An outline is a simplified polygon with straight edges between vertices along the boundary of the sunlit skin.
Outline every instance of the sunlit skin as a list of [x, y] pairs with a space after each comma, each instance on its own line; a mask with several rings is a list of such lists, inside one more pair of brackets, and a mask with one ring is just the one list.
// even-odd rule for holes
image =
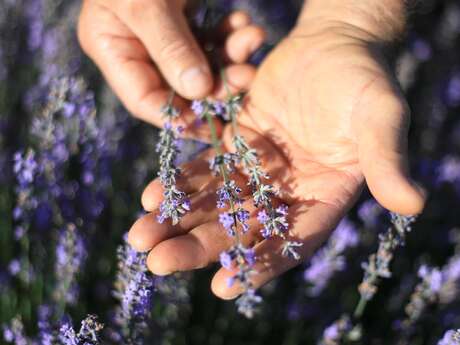
[[[281, 192], [277, 200], [289, 205], [292, 238], [304, 244], [301, 250], [302, 261], [307, 259], [325, 240], [346, 212], [352, 207], [365, 184], [380, 204], [389, 210], [403, 214], [416, 214], [422, 211], [424, 200], [423, 192], [408, 178], [407, 135], [409, 124], [409, 111], [381, 50], [373, 43], [379, 38], [367, 30], [339, 21], [312, 21], [300, 23], [270, 54], [256, 72], [249, 68], [229, 67], [227, 73], [232, 91], [248, 90], [244, 108], [238, 119], [241, 132], [259, 152], [264, 167], [271, 177], [271, 181]], [[218, 260], [219, 253], [231, 246], [232, 241], [217, 221], [218, 211], [215, 206], [215, 191], [222, 181], [209, 175], [207, 160], [213, 152], [205, 152], [199, 159], [184, 166], [178, 187], [190, 194], [193, 209], [175, 226], [157, 223], [155, 217], [162, 198], [162, 187], [157, 179], [148, 185], [142, 196], [142, 204], [149, 213], [137, 221], [130, 230], [129, 241], [139, 251], [149, 251], [148, 266], [153, 273], [161, 275], [204, 267]], [[300, 263], [280, 256], [281, 241], [261, 238], [254, 208], [248, 197], [250, 191], [246, 188], [244, 192], [248, 200], [245, 207], [253, 212], [253, 219], [249, 222], [252, 230], [242, 238], [245, 244], [254, 244], [259, 259], [253, 281], [255, 288], [260, 286]], [[235, 298], [240, 292], [238, 286], [227, 287], [226, 279], [234, 273], [221, 268], [213, 278], [211, 288], [216, 295], [225, 299]], [[227, 150], [232, 150], [231, 140], [232, 132], [230, 126], [223, 131], [224, 144]], [[218, 79], [212, 93], [213, 97], [224, 98], [226, 93]], [[239, 56], [238, 45], [227, 49], [227, 56]], [[241, 187], [245, 184], [243, 175], [233, 176]], [[207, 138], [206, 126], [200, 134]]]

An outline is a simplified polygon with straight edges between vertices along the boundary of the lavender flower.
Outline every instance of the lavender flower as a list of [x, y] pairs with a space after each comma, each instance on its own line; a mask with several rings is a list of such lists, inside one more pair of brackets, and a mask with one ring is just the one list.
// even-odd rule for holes
[[237, 299], [236, 304], [239, 312], [244, 315], [248, 318], [250, 319], [254, 316], [257, 306], [262, 302], [262, 298], [260, 296], [256, 295], [255, 290], [250, 288], [251, 289], [248, 289]]
[[10, 324], [3, 327], [3, 339], [8, 343], [13, 343], [16, 345], [29, 345], [30, 341], [25, 334], [24, 330], [24, 326], [22, 322], [21, 318], [17, 317], [12, 320]]
[[342, 254], [349, 248], [355, 247], [359, 241], [359, 237], [356, 229], [349, 219], [344, 218], [333, 233], [327, 244], [312, 257], [309, 267], [304, 271], [304, 280], [311, 285], [308, 288], [308, 294], [311, 296], [317, 296], [324, 290], [334, 273], [340, 271], [344, 270], [346, 265], [344, 256]]
[[[272, 201], [274, 196], [278, 193], [272, 185], [265, 184], [261, 182], [269, 177], [261, 168], [257, 152], [248, 145], [243, 137], [236, 133], [234, 133], [233, 143], [244, 168], [249, 175], [249, 184], [253, 190], [253, 194], [254, 206], [263, 208], [259, 212], [257, 218], [260, 223], [264, 226], [261, 232], [264, 238], [268, 238], [276, 236], [286, 239], [288, 232], [289, 225], [287, 220], [288, 208], [285, 204], [275, 208]], [[297, 260], [301, 257], [297, 250], [302, 244], [298, 242], [286, 240], [281, 254]], [[235, 98], [230, 97], [229, 104], [229, 114], [231, 114], [232, 120], [236, 123], [236, 115], [240, 108], [239, 104], [242, 98]], [[234, 125], [234, 131], [236, 131], [236, 125]]]
[[323, 333], [322, 338], [319, 343], [319, 345], [341, 345], [346, 338], [348, 334], [352, 329], [352, 324], [348, 316], [344, 314], [340, 319], [336, 321], [325, 329]]
[[88, 315], [81, 323], [81, 327], [78, 333], [76, 333], [72, 326], [70, 322], [66, 322], [60, 327], [59, 332], [59, 339], [62, 345], [78, 345], [82, 344], [87, 345], [96, 345], [100, 344], [99, 338], [99, 334], [103, 327], [103, 325], [98, 322], [96, 316]]
[[436, 303], [449, 304], [457, 298], [459, 291], [458, 284], [460, 280], [460, 255], [456, 254], [449, 261], [442, 269], [430, 267], [426, 265], [422, 265], [418, 271], [418, 277], [422, 280], [415, 288], [412, 294], [409, 302], [405, 308], [406, 318], [402, 324], [403, 329], [407, 332], [420, 318], [428, 306]]
[[75, 225], [70, 223], [60, 232], [57, 245], [56, 246], [56, 260], [55, 269], [57, 281], [57, 285], [54, 291], [54, 297], [57, 302], [66, 303], [73, 305], [78, 301], [78, 287], [76, 281], [76, 276], [80, 270], [85, 260], [87, 255], [81, 234], [79, 234]]
[[116, 279], [114, 295], [120, 303], [115, 316], [115, 323], [121, 328], [121, 332], [120, 336], [127, 341], [138, 344], [142, 343], [143, 335], [147, 328], [150, 317], [150, 309], [152, 301], [154, 286], [154, 280], [148, 271], [145, 263], [146, 257], [146, 253], [138, 253], [126, 243], [118, 248], [118, 271]]
[[210, 100], [194, 100], [191, 105], [191, 109], [195, 114], [199, 120], [203, 120], [206, 116], [207, 113], [212, 116], [216, 116], [228, 121], [229, 121], [227, 104], [221, 101], [217, 100], [212, 101]]
[[407, 233], [411, 231], [410, 225], [415, 221], [415, 217], [407, 217], [391, 213], [391, 219], [393, 226], [388, 229], [385, 233], [379, 236], [379, 247], [377, 253], [371, 255], [368, 262], [362, 265], [365, 272], [363, 282], [360, 284], [359, 289], [362, 299], [369, 300], [373, 297], [377, 290], [377, 282], [379, 278], [387, 278], [391, 277], [390, 267], [389, 267], [394, 255], [394, 251], [400, 246], [404, 246], [404, 240]]
[[447, 330], [443, 337], [437, 344], [438, 345], [459, 345], [460, 343], [460, 329], [456, 329], [458, 330]]
[[[255, 256], [253, 251], [244, 247], [241, 243], [238, 234], [238, 224], [241, 228], [241, 232], [245, 234], [249, 229], [248, 221], [250, 217], [249, 212], [242, 207], [243, 200], [238, 196], [241, 190], [229, 176], [234, 170], [234, 165], [238, 159], [236, 154], [222, 154], [220, 144], [216, 134], [216, 130], [214, 126], [213, 117], [217, 115], [216, 107], [211, 102], [205, 101], [201, 101], [192, 105], [199, 118], [206, 118], [210, 127], [213, 145], [216, 152], [216, 157], [211, 162], [210, 167], [213, 173], [219, 173], [223, 180], [223, 186], [217, 190], [217, 208], [223, 208], [228, 206], [230, 210], [219, 215], [219, 221], [227, 231], [228, 235], [235, 238], [236, 243], [230, 250], [221, 254], [221, 263], [225, 269], [230, 269], [232, 266], [232, 261], [236, 260], [238, 272], [227, 282], [230, 287], [237, 281], [243, 289], [243, 293], [237, 301], [238, 311], [249, 318], [253, 316], [257, 305], [261, 302], [261, 298], [256, 295], [249, 277], [254, 273], [252, 266], [255, 264]], [[232, 112], [233, 106], [228, 105], [227, 111]]]
[[360, 318], [368, 301], [372, 299], [378, 289], [377, 285], [380, 278], [387, 278], [391, 277], [390, 264], [393, 258], [395, 250], [399, 247], [404, 245], [404, 241], [407, 233], [411, 231], [411, 224], [415, 221], [415, 217], [411, 216], [407, 217], [392, 213], [391, 214], [391, 218], [392, 226], [383, 234], [379, 235], [379, 246], [377, 252], [369, 256], [368, 262], [362, 264], [364, 271], [364, 277], [362, 282], [358, 287], [361, 297], [359, 302], [355, 310], [354, 315], [356, 318]]
[[217, 208], [223, 208], [227, 206], [231, 206], [231, 202], [236, 205], [241, 205], [243, 201], [238, 195], [242, 192], [241, 188], [237, 186], [235, 180], [231, 180], [224, 182], [223, 186], [217, 190], [216, 194], [217, 194]]
[[190, 202], [185, 193], [179, 190], [176, 185], [176, 178], [180, 173], [180, 169], [174, 164], [179, 153], [178, 142], [178, 137], [182, 128], [174, 128], [172, 124], [172, 120], [178, 117], [180, 113], [177, 109], [172, 106], [172, 102], [174, 95], [173, 93], [168, 103], [162, 109], [163, 116], [167, 119], [160, 135], [160, 139], [157, 145], [156, 151], [160, 154], [160, 166], [159, 177], [164, 189], [164, 199], [160, 206], [160, 213], [156, 219], [162, 224], [166, 219], [171, 219], [173, 225], [177, 224], [185, 213], [190, 210]]
[[235, 170], [235, 165], [238, 163], [239, 159], [238, 155], [231, 153], [226, 153], [222, 155], [219, 155], [210, 160], [210, 169], [215, 177], [221, 174], [222, 165], [223, 167], [224, 165], [228, 173], [233, 173]]

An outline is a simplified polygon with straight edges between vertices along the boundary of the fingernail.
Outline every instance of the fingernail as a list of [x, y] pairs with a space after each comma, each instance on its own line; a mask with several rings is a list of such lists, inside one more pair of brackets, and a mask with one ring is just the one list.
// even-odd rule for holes
[[183, 89], [188, 97], [193, 98], [204, 97], [206, 93], [210, 87], [211, 81], [211, 77], [210, 73], [207, 68], [203, 67], [193, 67], [181, 73], [180, 79]]

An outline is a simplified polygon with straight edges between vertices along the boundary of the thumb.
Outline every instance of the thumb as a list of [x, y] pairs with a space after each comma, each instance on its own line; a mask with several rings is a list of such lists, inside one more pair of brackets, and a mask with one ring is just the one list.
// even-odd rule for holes
[[410, 120], [409, 108], [403, 99], [391, 93], [386, 93], [380, 95], [372, 103], [372, 107], [365, 107], [368, 113], [370, 109], [375, 109], [373, 113], [364, 117], [365, 120], [358, 137], [359, 154], [360, 164], [370, 191], [380, 204], [388, 210], [405, 215], [414, 215], [420, 213], [423, 209], [425, 201], [425, 192], [409, 177], [408, 158], [408, 132]]
[[184, 1], [170, 0], [143, 1], [139, 0], [126, 2], [131, 4], [131, 9], [122, 14], [133, 32], [140, 39], [168, 83], [181, 95], [186, 98], [192, 99], [205, 97], [212, 90], [213, 84], [212, 76], [209, 65], [204, 54], [197, 43], [189, 27], [183, 11]]

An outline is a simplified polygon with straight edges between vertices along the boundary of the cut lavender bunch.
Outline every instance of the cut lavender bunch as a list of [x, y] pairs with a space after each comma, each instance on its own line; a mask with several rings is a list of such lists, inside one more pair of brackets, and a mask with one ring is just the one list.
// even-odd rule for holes
[[361, 297], [359, 302], [355, 310], [354, 315], [356, 318], [360, 318], [368, 301], [372, 299], [378, 289], [377, 285], [380, 278], [387, 278], [391, 277], [390, 264], [393, 258], [395, 250], [399, 247], [404, 245], [404, 241], [407, 233], [411, 231], [411, 224], [415, 221], [415, 217], [411, 216], [408, 217], [392, 213], [391, 214], [391, 218], [392, 226], [383, 234], [379, 235], [379, 246], [377, 252], [369, 256], [369, 259], [367, 263], [363, 263], [364, 275], [363, 281], [358, 287]]
[[238, 158], [249, 177], [249, 184], [253, 191], [253, 195], [254, 205], [260, 209], [257, 219], [263, 226], [261, 232], [264, 238], [271, 238], [276, 236], [285, 240], [281, 254], [286, 257], [289, 257], [295, 260], [300, 260], [300, 255], [297, 250], [302, 246], [302, 243], [288, 240], [288, 235], [289, 225], [287, 220], [288, 210], [288, 205], [275, 206], [273, 202], [273, 197], [279, 193], [272, 185], [262, 182], [269, 178], [268, 174], [262, 170], [260, 161], [256, 150], [250, 147], [243, 137], [239, 133], [237, 121], [237, 114], [241, 111], [243, 98], [242, 94], [236, 95], [232, 95], [226, 82], [225, 74], [222, 70], [221, 75], [228, 94], [225, 110], [232, 123], [233, 135], [233, 142]]
[[185, 193], [177, 189], [176, 180], [180, 173], [180, 169], [176, 166], [175, 161], [179, 152], [178, 143], [177, 141], [182, 129], [181, 127], [174, 127], [172, 121], [181, 114], [173, 105], [174, 92], [171, 95], [166, 105], [161, 109], [165, 122], [164, 126], [160, 134], [160, 139], [155, 150], [160, 154], [160, 170], [158, 174], [164, 189], [164, 199], [160, 206], [160, 213], [157, 217], [158, 222], [162, 223], [167, 219], [171, 219], [173, 225], [177, 224], [185, 213], [190, 210], [190, 202]]
[[228, 281], [228, 285], [232, 286], [235, 282], [239, 283], [243, 290], [243, 293], [236, 302], [238, 311], [248, 318], [252, 318], [256, 310], [257, 306], [262, 300], [260, 296], [257, 296], [250, 280], [251, 275], [255, 273], [253, 267], [255, 263], [255, 254], [253, 250], [247, 248], [241, 243], [239, 229], [243, 234], [249, 230], [249, 226], [247, 222], [249, 219], [249, 212], [242, 207], [243, 200], [238, 196], [241, 192], [241, 188], [237, 186], [236, 182], [230, 179], [230, 175], [234, 170], [234, 164], [238, 160], [234, 154], [223, 154], [220, 142], [217, 136], [214, 124], [214, 117], [218, 115], [216, 109], [221, 109], [212, 102], [207, 100], [201, 100], [192, 102], [192, 109], [199, 119], [207, 119], [211, 133], [212, 143], [217, 155], [210, 161], [210, 168], [213, 174], [222, 176], [223, 186], [216, 191], [217, 197], [217, 207], [221, 209], [226, 207], [230, 210], [219, 215], [219, 221], [227, 232], [227, 234], [235, 240], [235, 245], [227, 251], [221, 253], [220, 260], [223, 267], [228, 270], [237, 269], [237, 273]]

